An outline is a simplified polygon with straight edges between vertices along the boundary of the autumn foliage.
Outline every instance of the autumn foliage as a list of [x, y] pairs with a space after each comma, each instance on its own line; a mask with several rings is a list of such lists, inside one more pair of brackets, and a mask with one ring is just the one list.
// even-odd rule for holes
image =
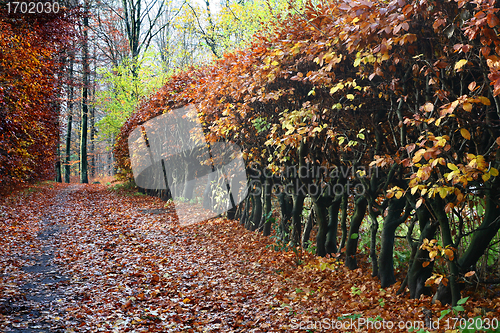
[[61, 63], [64, 57], [64, 50], [68, 48], [72, 35], [71, 25], [64, 9], [58, 14], [8, 14], [6, 8], [1, 7], [0, 16], [0, 186], [4, 188], [9, 185], [26, 181], [54, 177], [54, 166], [56, 155], [56, 145], [59, 139], [59, 96], [62, 82]]
[[[301, 214], [305, 197], [312, 200], [317, 225], [316, 252], [322, 256], [345, 251], [347, 268], [355, 269], [359, 234], [363, 221], [370, 222], [372, 269], [384, 288], [395, 283], [393, 256], [396, 229], [403, 224], [408, 227], [408, 245], [413, 249], [404, 286], [408, 286], [411, 297], [418, 297], [434, 285], [439, 285], [438, 299], [455, 303], [460, 299], [459, 283], [468, 280], [500, 228], [499, 144], [500, 96], [500, 40], [495, 32], [500, 23], [496, 0], [461, 1], [361, 1], [306, 2], [303, 13], [284, 17], [271, 33], [259, 35], [248, 49], [226, 55], [209, 66], [184, 71], [171, 79], [159, 92], [143, 103], [122, 128], [115, 152], [122, 177], [131, 177], [127, 146], [128, 134], [138, 125], [173, 108], [187, 104], [196, 105], [210, 142], [228, 140], [239, 144], [249, 165], [250, 176], [268, 171], [275, 175], [251, 186], [264, 188], [263, 196], [251, 194], [243, 206], [242, 223], [252, 230], [260, 229], [267, 235], [271, 227], [267, 214], [276, 208], [264, 195], [271, 184], [300, 184], [309, 186], [306, 194], [297, 190], [289, 197], [279, 196], [281, 236], [298, 245], [302, 231]], [[326, 169], [330, 173], [319, 177], [287, 175], [286, 170], [297, 166]], [[364, 187], [365, 193], [326, 193], [325, 188], [348, 183]], [[349, 230], [344, 229], [341, 238], [337, 227], [346, 222], [344, 216], [350, 211]], [[431, 239], [439, 240], [439, 247], [427, 247]], [[435, 258], [442, 259], [440, 269], [434, 270]], [[382, 219], [381, 240], [375, 237]], [[336, 170], [355, 170], [348, 173], [330, 174]], [[445, 290], [451, 290], [451, 299], [446, 300]], [[367, 172], [376, 167], [377, 173]]]

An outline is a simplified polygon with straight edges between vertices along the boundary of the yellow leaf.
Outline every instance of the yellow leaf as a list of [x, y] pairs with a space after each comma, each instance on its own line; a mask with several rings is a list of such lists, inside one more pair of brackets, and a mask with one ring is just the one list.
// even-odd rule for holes
[[417, 192], [418, 188], [417, 186], [413, 187], [411, 189], [411, 194], [413, 195]]
[[183, 303], [187, 304], [188, 303], [191, 301], [189, 298], [185, 298], [183, 301]]
[[499, 171], [495, 168], [491, 167], [493, 168], [491, 168], [489, 174], [490, 172], [491, 176], [494, 176], [495, 177], [499, 175]]
[[483, 174], [482, 177], [483, 181], [485, 182], [489, 180], [491, 176], [489, 173], [485, 173], [487, 174]]
[[425, 149], [421, 149], [417, 151], [412, 159], [413, 164], [414, 163], [418, 163], [421, 159], [426, 150]]
[[347, 94], [346, 97], [347, 99], [352, 100], [355, 98], [353, 94]]
[[471, 136], [469, 131], [467, 129], [463, 128], [460, 131], [461, 134], [465, 139], [470, 140]]
[[297, 43], [293, 46], [291, 50], [292, 50], [293, 54], [296, 54], [300, 52], [301, 43], [299, 43], [301, 42]]
[[466, 59], [462, 59], [460, 60], [455, 64], [454, 69], [457, 70], [461, 68], [466, 65], [468, 61]]
[[471, 112], [472, 110], [472, 104], [470, 103], [464, 103], [463, 105], [463, 109], [468, 112]]
[[455, 165], [451, 163], [448, 163], [447, 165], [449, 169], [454, 170], [452, 171], [458, 170], [458, 167]]
[[447, 191], [448, 192], [446, 188], [441, 188], [440, 187], [439, 192], [440, 197], [444, 199], [447, 195]]
[[395, 197], [398, 199], [400, 199], [402, 197], [403, 193], [402, 191], [398, 191], [395, 193]]
[[417, 210], [422, 204], [424, 201], [424, 200], [425, 199], [421, 198], [417, 201], [416, 206]]
[[482, 96], [477, 97], [480, 99], [481, 103], [488, 106], [491, 105], [491, 101], [486, 97]]
[[364, 177], [366, 175], [366, 171], [362, 170], [358, 170], [357, 173], [358, 176], [360, 177]]

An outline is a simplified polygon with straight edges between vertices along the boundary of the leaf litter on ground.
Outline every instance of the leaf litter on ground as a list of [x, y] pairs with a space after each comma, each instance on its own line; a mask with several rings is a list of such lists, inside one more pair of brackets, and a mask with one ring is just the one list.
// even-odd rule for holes
[[[354, 322], [355, 326], [343, 326], [343, 331], [376, 332], [385, 330], [374, 324], [360, 325], [360, 320], [393, 322], [392, 332], [407, 332], [407, 328], [398, 329], [399, 323], [421, 323], [429, 319], [436, 321], [441, 311], [449, 307], [431, 303], [430, 297], [424, 296], [417, 300], [410, 300], [406, 295], [395, 295], [400, 283], [382, 291], [377, 280], [373, 277], [366, 257], [359, 256], [360, 268], [350, 271], [343, 266], [342, 258], [319, 258], [307, 252], [274, 251], [271, 239], [245, 229], [235, 221], [221, 218], [180, 226], [172, 206], [159, 199], [145, 196], [122, 195], [102, 185], [70, 185], [53, 183], [39, 186], [35, 191], [14, 194], [1, 200], [0, 207], [2, 242], [0, 246], [0, 292], [0, 329], [6, 330], [34, 323], [23, 323], [16, 307], [25, 297], [22, 286], [34, 278], [22, 268], [29, 267], [48, 241], [37, 237], [44, 227], [42, 221], [47, 218], [61, 227], [49, 241], [54, 252], [53, 263], [59, 268], [57, 273], [68, 278], [64, 286], [65, 297], [55, 300], [56, 308], [46, 306], [44, 321], [50, 321], [63, 332], [254, 332], [335, 331], [333, 324]], [[497, 288], [483, 291], [489, 297], [476, 297], [466, 303], [464, 315], [500, 318], [500, 300]], [[58, 199], [64, 190], [66, 197], [63, 206]], [[445, 324], [443, 319], [440, 323], [441, 332]]]

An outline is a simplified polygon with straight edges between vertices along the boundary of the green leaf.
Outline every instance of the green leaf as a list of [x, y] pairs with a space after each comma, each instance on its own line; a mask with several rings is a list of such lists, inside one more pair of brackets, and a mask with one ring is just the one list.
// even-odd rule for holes
[[464, 297], [466, 298], [462, 298], [456, 302], [458, 303], [456, 304], [460, 305], [465, 304], [469, 298], [470, 297]]
[[440, 320], [450, 313], [451, 311], [452, 310], [449, 309], [441, 311], [439, 319]]
[[358, 237], [358, 233], [353, 233], [350, 238], [353, 239], [357, 239]]

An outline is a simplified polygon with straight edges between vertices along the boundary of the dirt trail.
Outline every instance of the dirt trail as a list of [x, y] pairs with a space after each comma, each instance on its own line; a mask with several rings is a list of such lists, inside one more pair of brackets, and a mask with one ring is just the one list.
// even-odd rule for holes
[[29, 262], [29, 264], [20, 268], [30, 277], [20, 286], [21, 296], [4, 306], [9, 307], [5, 311], [14, 315], [8, 328], [12, 332], [63, 332], [64, 325], [60, 321], [64, 313], [58, 304], [64, 298], [71, 297], [71, 292], [67, 292], [65, 287], [68, 282], [68, 277], [64, 275], [64, 269], [53, 262], [55, 250], [54, 241], [60, 232], [64, 229], [65, 225], [61, 222], [68, 209], [67, 200], [69, 194], [79, 189], [81, 185], [72, 185], [58, 192], [50, 209], [43, 215], [41, 223], [42, 230], [36, 236], [39, 245], [35, 251], [37, 255], [21, 255], [21, 260]]
[[[244, 230], [232, 231], [234, 224], [219, 227], [221, 220], [183, 227], [178, 225], [172, 208], [156, 198], [130, 194], [124, 195], [118, 194], [100, 185], [54, 185], [50, 195], [39, 194], [36, 203], [27, 196], [23, 202], [16, 203], [5, 216], [25, 221], [22, 225], [12, 222], [19, 229], [39, 228], [38, 232], [15, 238], [16, 253], [12, 255], [10, 261], [19, 268], [17, 278], [4, 276], [18, 284], [17, 292], [11, 297], [0, 297], [0, 332], [95, 332], [102, 331], [119, 332], [131, 330], [137, 332], [251, 331], [259, 332], [269, 331], [258, 327], [271, 327], [266, 314], [289, 312], [267, 293], [281, 279], [274, 268], [266, 267], [257, 262], [259, 253], [268, 251], [260, 242], [258, 234], [237, 245], [224, 246], [221, 236], [229, 231], [234, 236]], [[251, 244], [261, 250], [252, 249]]]

